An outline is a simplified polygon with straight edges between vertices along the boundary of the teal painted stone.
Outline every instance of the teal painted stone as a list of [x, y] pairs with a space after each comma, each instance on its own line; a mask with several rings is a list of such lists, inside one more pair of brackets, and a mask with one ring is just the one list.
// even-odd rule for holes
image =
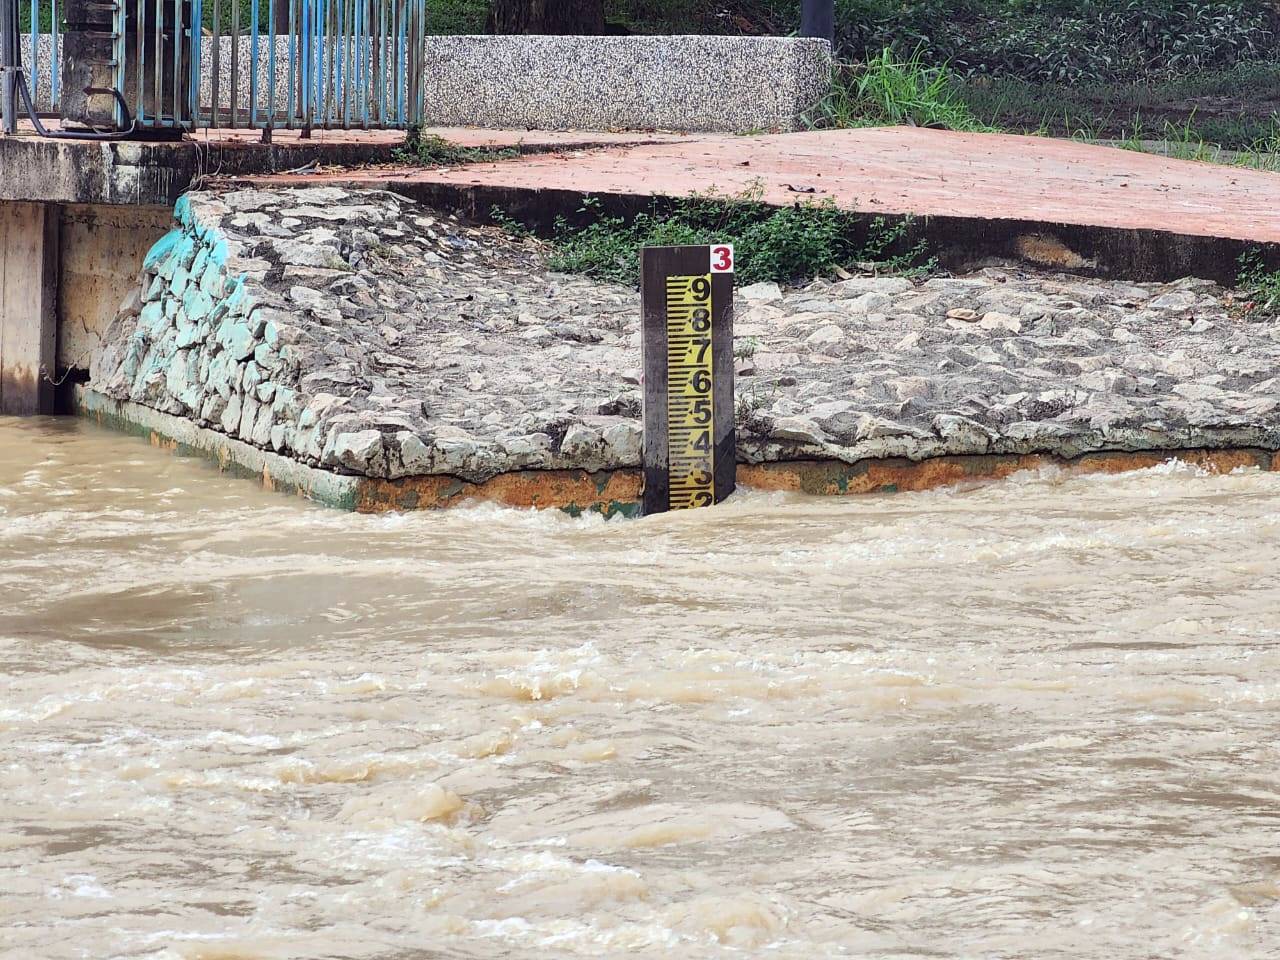
[[261, 403], [272, 405], [277, 387], [274, 383], [267, 381], [263, 381], [256, 387], [256, 396]]
[[190, 227], [193, 223], [193, 215], [190, 194], [183, 194], [177, 201], [175, 205], [174, 212], [175, 219], [185, 227]]
[[192, 278], [191, 273], [185, 268], [179, 265], [174, 270], [172, 278], [170, 282], [170, 293], [174, 296], [179, 297], [183, 296]]
[[231, 396], [231, 361], [227, 353], [223, 352], [216, 355], [209, 363], [206, 381], [206, 385], [225, 399]]
[[194, 240], [185, 234], [180, 234], [175, 242], [171, 252], [156, 266], [156, 272], [167, 279], [171, 279], [178, 268], [187, 269], [194, 258], [196, 248]]
[[229, 259], [229, 247], [225, 239], [211, 236], [209, 239], [209, 262], [218, 266], [224, 269]]
[[266, 325], [266, 311], [256, 309], [245, 317], [245, 322], [250, 330], [255, 341], [255, 344], [261, 341]]
[[262, 381], [262, 376], [261, 371], [255, 361], [251, 360], [246, 364], [241, 386], [245, 393], [255, 392], [257, 387]]
[[178, 350], [187, 349], [203, 341], [203, 332], [199, 324], [188, 319], [177, 323], [175, 344]]
[[252, 356], [257, 345], [256, 340], [248, 322], [233, 316], [228, 316], [223, 319], [218, 328], [217, 339], [234, 361], [243, 361]]
[[258, 304], [256, 299], [252, 295], [247, 286], [241, 281], [225, 298], [229, 313], [238, 316], [247, 316]]
[[162, 301], [154, 301], [144, 305], [139, 315], [138, 322], [138, 327], [150, 333], [157, 331], [166, 324], [165, 306]]
[[240, 438], [247, 441], [251, 440], [260, 406], [254, 397], [244, 396], [241, 402], [241, 419], [236, 431]]
[[144, 337], [135, 335], [130, 338], [118, 372], [126, 379], [132, 381], [136, 376], [146, 353], [147, 347]]
[[161, 299], [168, 288], [167, 282], [164, 277], [154, 276], [150, 282], [143, 296], [143, 301], [147, 303]]
[[[200, 288], [214, 300], [218, 300], [231, 293], [233, 289], [232, 284], [237, 281], [226, 277], [225, 265], [215, 262], [211, 257], [200, 275]], [[236, 278], [243, 284], [243, 278]]]
[[207, 245], [202, 244], [197, 251], [190, 268], [190, 272], [193, 277], [200, 277], [205, 269], [207, 265], [209, 257], [209, 249]]
[[213, 300], [198, 286], [193, 285], [188, 287], [184, 295], [182, 304], [188, 319], [197, 323], [205, 319], [212, 311], [214, 304]]
[[146, 271], [156, 271], [161, 262], [171, 254], [183, 235], [180, 230], [171, 230], [156, 241], [145, 256], [143, 266]]
[[176, 330], [170, 326], [163, 330], [162, 334], [153, 344], [150, 356], [158, 371], [163, 373], [176, 350]]
[[269, 446], [272, 432], [274, 428], [270, 406], [260, 406], [251, 434], [248, 439], [257, 446], [264, 447]]
[[[197, 362], [191, 350], [178, 349], [168, 364], [165, 371], [165, 388], [170, 396], [182, 400], [182, 395], [194, 384]], [[195, 406], [198, 410], [198, 405], [183, 401], [188, 408]]]
[[237, 394], [232, 394], [222, 414], [220, 422], [223, 432], [233, 435], [238, 429], [242, 413], [241, 406], [241, 397]]

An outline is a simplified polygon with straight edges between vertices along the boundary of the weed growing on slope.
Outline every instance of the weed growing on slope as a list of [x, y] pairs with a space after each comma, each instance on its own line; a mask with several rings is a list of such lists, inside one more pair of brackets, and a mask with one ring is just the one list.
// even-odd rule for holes
[[395, 160], [401, 163], [428, 166], [452, 166], [508, 159], [519, 156], [519, 149], [512, 147], [464, 147], [436, 135], [424, 135], [411, 133], [404, 147], [394, 152]]
[[598, 201], [588, 197], [579, 213], [589, 219], [585, 226], [575, 227], [562, 218], [557, 221], [552, 240], [551, 268], [636, 286], [639, 278], [639, 249], [645, 246], [696, 245], [726, 242], [734, 245], [740, 284], [766, 281], [792, 283], [827, 274], [850, 263], [874, 261], [883, 272], [921, 272], [936, 267], [927, 257], [923, 243], [910, 243], [911, 221], [890, 222], [880, 218], [870, 220], [842, 210], [829, 201], [807, 202], [780, 208], [762, 202], [763, 190], [757, 186], [739, 195], [697, 194], [676, 202], [671, 208], [646, 211], [630, 219], [604, 214]]
[[1256, 251], [1250, 251], [1240, 255], [1237, 285], [1244, 298], [1243, 311], [1251, 317], [1259, 319], [1273, 319], [1280, 318], [1280, 270], [1267, 270], [1260, 254]]
[[994, 129], [979, 121], [957, 94], [953, 78], [946, 66], [930, 66], [925, 63], [919, 50], [902, 59], [892, 49], [887, 48], [864, 64], [836, 64], [829, 92], [805, 119], [811, 128], [841, 128], [892, 125], [907, 125], [965, 131], [990, 131]]

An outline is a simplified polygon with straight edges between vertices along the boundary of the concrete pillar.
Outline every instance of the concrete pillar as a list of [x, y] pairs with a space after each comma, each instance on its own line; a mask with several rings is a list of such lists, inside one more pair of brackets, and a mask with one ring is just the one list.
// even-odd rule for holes
[[52, 380], [56, 375], [56, 299], [59, 247], [59, 210], [54, 203], [0, 202], [0, 414], [30, 415], [54, 412], [55, 389]]

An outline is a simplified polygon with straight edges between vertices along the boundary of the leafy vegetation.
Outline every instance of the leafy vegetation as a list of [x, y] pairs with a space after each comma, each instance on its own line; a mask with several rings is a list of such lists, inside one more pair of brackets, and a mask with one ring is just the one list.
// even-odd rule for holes
[[1243, 310], [1249, 316], [1262, 319], [1280, 319], [1280, 270], [1267, 270], [1259, 253], [1252, 251], [1244, 253], [1239, 259], [1239, 271], [1237, 285], [1245, 299]]
[[464, 147], [436, 135], [424, 135], [412, 131], [404, 147], [394, 152], [395, 159], [402, 163], [426, 166], [452, 166], [507, 159], [517, 156], [520, 150], [513, 147], [500, 148], [490, 147]]
[[901, 58], [889, 47], [863, 64], [839, 63], [834, 72], [830, 91], [807, 118], [809, 125], [818, 128], [907, 124], [956, 130], [985, 131], [993, 128], [978, 121], [957, 94], [953, 78], [945, 66], [933, 67], [924, 63], [919, 50]]
[[[836, 0], [837, 51], [842, 60], [867, 61], [889, 46], [901, 56], [919, 49], [926, 63], [948, 63], [957, 75], [1011, 76], [1038, 82], [1115, 81], [1170, 77], [1224, 69], [1237, 63], [1272, 57], [1280, 23], [1280, 11], [1268, 0]], [[730, 0], [715, 4], [692, 5], [685, 0], [636, 0], [612, 3], [611, 20], [655, 32], [672, 32], [675, 25], [710, 32], [789, 33], [798, 25], [801, 0]]]
[[[762, 281], [797, 282], [830, 273], [849, 264], [873, 261], [879, 271], [910, 274], [934, 270], [937, 264], [928, 258], [923, 242], [913, 242], [913, 224], [908, 220], [867, 219], [841, 210], [829, 202], [806, 202], [790, 207], [775, 207], [764, 203], [758, 187], [739, 195], [698, 194], [683, 199], [664, 209], [654, 208], [629, 219], [606, 214], [597, 199], [588, 197], [580, 211], [586, 225], [574, 226], [561, 217], [553, 230], [551, 264], [553, 269], [631, 285], [639, 284], [639, 249], [644, 246], [734, 243], [739, 281], [746, 284]], [[509, 222], [500, 216], [496, 221], [510, 229]]]
[[1140, 131], [1146, 139], [1165, 138], [1166, 129], [1189, 128], [1192, 138], [1230, 150], [1261, 149], [1275, 136], [1280, 108], [1280, 63], [1241, 63], [1217, 74], [1204, 74], [1161, 81], [1112, 83], [1044, 84], [1013, 78], [979, 78], [953, 86], [954, 94], [984, 123], [1008, 130], [1057, 136], [1085, 136], [1089, 139], [1126, 139]]

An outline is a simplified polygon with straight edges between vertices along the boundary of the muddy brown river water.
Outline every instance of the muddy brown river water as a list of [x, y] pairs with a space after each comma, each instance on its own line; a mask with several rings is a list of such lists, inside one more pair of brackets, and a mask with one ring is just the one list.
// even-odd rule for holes
[[701, 957], [1030, 958], [1263, 958], [1280, 956], [1280, 475], [1205, 476], [1180, 465], [1112, 478], [1041, 473], [969, 490], [823, 500], [747, 492], [717, 510], [617, 522], [483, 507], [420, 515], [353, 516], [309, 505], [76, 421], [0, 420], [0, 958], [286, 959], [291, 958]]

